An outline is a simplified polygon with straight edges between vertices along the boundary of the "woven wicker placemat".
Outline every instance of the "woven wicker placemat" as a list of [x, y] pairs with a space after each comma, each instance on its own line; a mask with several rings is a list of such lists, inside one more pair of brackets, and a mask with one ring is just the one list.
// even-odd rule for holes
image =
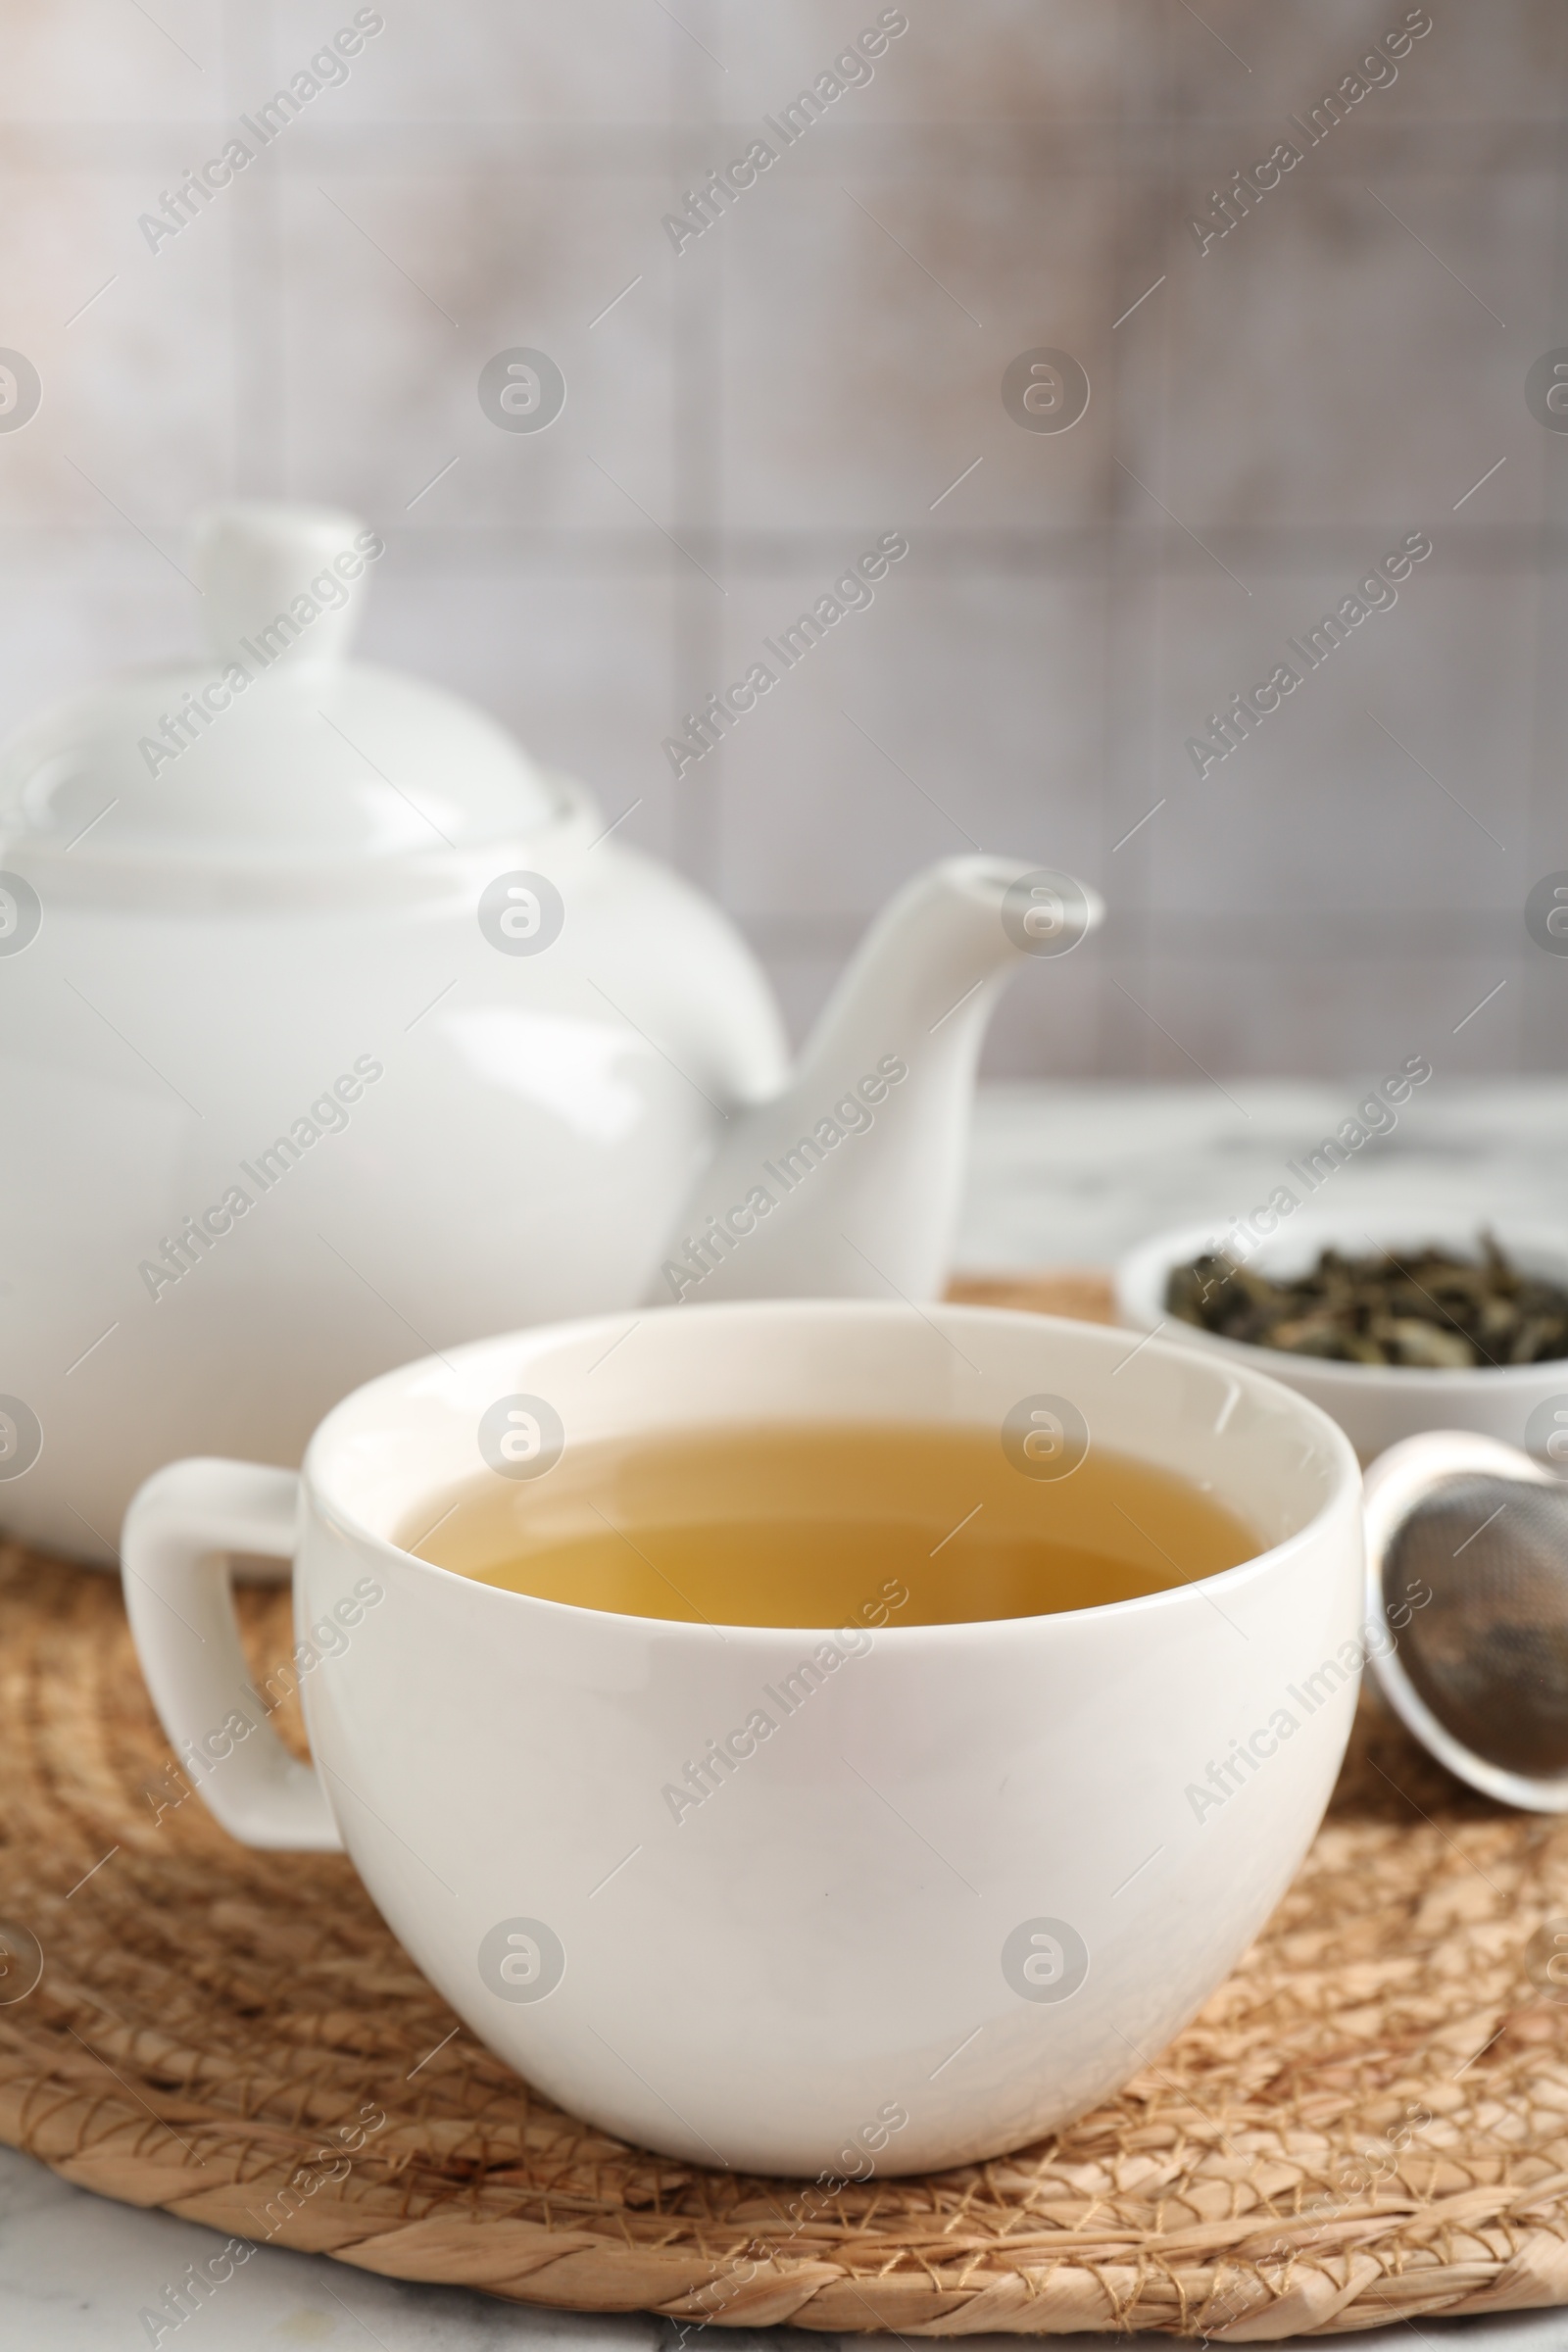
[[[184, 1788], [143, 1691], [115, 1581], [11, 1548], [0, 1550], [0, 2134], [79, 2184], [246, 2238], [322, 2251], [369, 2271], [586, 2311], [649, 2310], [713, 2324], [941, 2334], [1142, 2328], [1241, 2341], [1568, 2301], [1568, 2011], [1532, 1980], [1525, 1947], [1544, 1922], [1568, 1913], [1568, 1824], [1507, 1813], [1460, 1789], [1367, 1702], [1325, 1828], [1260, 1941], [1194, 2024], [1104, 2105], [1051, 2139], [986, 2166], [802, 2197], [801, 2185], [705, 2172], [630, 2148], [565, 2116], [476, 2043], [400, 1951], [344, 1857], [255, 1854], [230, 1841]], [[1103, 1286], [1083, 1276], [1027, 1286], [965, 1284], [964, 1295], [1103, 1317]], [[240, 1596], [254, 1665], [263, 1669], [291, 1643], [285, 1592], [251, 1590]]]

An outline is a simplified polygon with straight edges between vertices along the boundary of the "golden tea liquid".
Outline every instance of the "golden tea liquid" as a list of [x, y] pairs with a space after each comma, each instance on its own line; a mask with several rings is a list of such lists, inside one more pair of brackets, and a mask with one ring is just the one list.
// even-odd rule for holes
[[509, 1479], [487, 1471], [446, 1498], [451, 1512], [428, 1533], [434, 1502], [396, 1541], [441, 1567], [507, 1590], [593, 1609], [650, 1618], [768, 1627], [830, 1628], [856, 1621], [925, 1625], [1029, 1616], [1088, 1607], [1161, 1591], [1237, 1565], [1265, 1547], [1253, 1531], [1198, 1486], [1142, 1462], [1092, 1450], [1067, 1477], [1032, 1479], [1012, 1467], [993, 1427], [833, 1423], [694, 1430], [651, 1440], [571, 1446], [544, 1477]]

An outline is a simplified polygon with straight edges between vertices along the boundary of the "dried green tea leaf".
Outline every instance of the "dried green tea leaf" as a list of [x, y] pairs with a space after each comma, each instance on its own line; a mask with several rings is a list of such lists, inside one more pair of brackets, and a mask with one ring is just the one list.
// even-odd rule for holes
[[1515, 1267], [1494, 1236], [1482, 1234], [1473, 1260], [1431, 1247], [1348, 1256], [1332, 1248], [1322, 1250], [1315, 1268], [1278, 1283], [1221, 1253], [1207, 1253], [1171, 1271], [1164, 1299], [1168, 1313], [1223, 1337], [1300, 1355], [1367, 1364], [1442, 1371], [1532, 1363], [1568, 1356], [1568, 1289]]

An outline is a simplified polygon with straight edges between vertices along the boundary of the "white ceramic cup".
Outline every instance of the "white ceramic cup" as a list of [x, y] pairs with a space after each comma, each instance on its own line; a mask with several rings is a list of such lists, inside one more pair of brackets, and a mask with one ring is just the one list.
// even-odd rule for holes
[[[1283, 1891], [1318, 1826], [1353, 1712], [1362, 1560], [1358, 1467], [1342, 1432], [1313, 1405], [1257, 1372], [1113, 1330], [979, 1307], [771, 1300], [686, 1307], [533, 1330], [412, 1364], [350, 1395], [316, 1431], [302, 1474], [215, 1459], [175, 1463], [140, 1489], [123, 1529], [127, 1602], [141, 1661], [168, 1734], [218, 1820], [253, 1846], [347, 1849], [394, 1933], [477, 2036], [568, 2110], [629, 2140], [701, 2164], [835, 2179], [943, 2167], [1014, 2148], [1091, 2106], [1156, 2054], [1223, 1980]], [[1025, 1620], [796, 1631], [635, 1619], [550, 1602], [470, 1581], [414, 1556], [394, 1540], [484, 1470], [479, 1424], [525, 1429], [514, 1467], [527, 1468], [542, 1398], [571, 1445], [714, 1426], [823, 1420], [974, 1424], [1053, 1475], [1052, 1431], [1081, 1415], [1089, 1444], [1198, 1479], [1258, 1531], [1258, 1556], [1222, 1574], [1116, 1604]], [[295, 1661], [254, 1687], [240, 1652], [222, 1552], [295, 1558]], [[290, 1760], [266, 1719], [297, 1675], [317, 1769]], [[732, 1763], [700, 1806], [674, 1807], [662, 1791], [721, 1740]], [[759, 1708], [778, 1720], [766, 1738], [735, 1736]]]

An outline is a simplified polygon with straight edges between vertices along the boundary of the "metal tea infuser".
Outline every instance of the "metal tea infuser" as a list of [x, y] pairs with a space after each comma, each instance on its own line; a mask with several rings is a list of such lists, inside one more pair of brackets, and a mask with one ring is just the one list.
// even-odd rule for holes
[[1432, 1432], [1396, 1444], [1370, 1467], [1365, 1482], [1367, 1644], [1377, 1685], [1406, 1727], [1450, 1771], [1478, 1791], [1512, 1805], [1542, 1812], [1568, 1812], [1568, 1486], [1527, 1452], [1475, 1433]]

